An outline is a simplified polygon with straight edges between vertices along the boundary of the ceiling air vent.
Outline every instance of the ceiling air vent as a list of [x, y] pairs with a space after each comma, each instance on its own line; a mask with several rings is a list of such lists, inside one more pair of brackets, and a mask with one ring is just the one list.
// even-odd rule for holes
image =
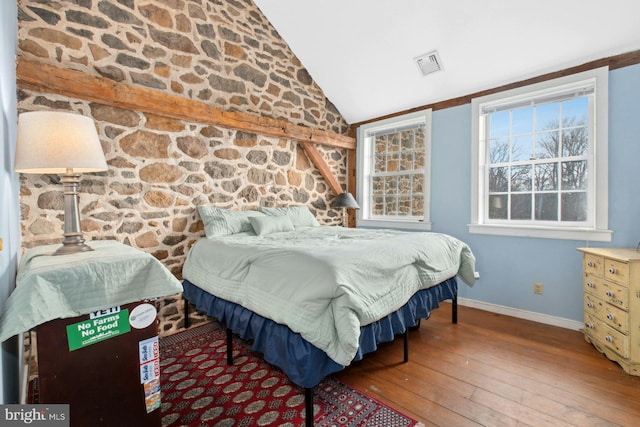
[[442, 69], [442, 63], [440, 59], [439, 55], [437, 51], [433, 51], [415, 58], [414, 59], [418, 66], [423, 76], [433, 73]]

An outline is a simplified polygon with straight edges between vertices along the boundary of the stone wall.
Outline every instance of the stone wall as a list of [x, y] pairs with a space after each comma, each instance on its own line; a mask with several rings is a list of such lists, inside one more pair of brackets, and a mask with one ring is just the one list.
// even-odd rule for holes
[[[341, 133], [347, 130], [346, 123], [252, 1], [156, 0], [19, 0], [19, 54], [45, 62], [132, 85], [137, 85], [208, 103], [219, 108], [286, 120], [296, 124]], [[195, 206], [205, 204], [238, 209], [254, 209], [260, 206], [308, 205], [322, 224], [340, 223], [339, 213], [328, 208], [333, 196], [327, 184], [296, 142], [112, 107], [68, 97], [18, 89], [19, 111], [56, 110], [76, 112], [94, 118], [109, 167], [107, 173], [83, 174], [80, 189], [81, 225], [86, 239], [114, 239], [153, 254], [179, 278], [188, 248], [203, 235], [203, 228]], [[63, 219], [62, 192], [58, 175], [21, 175], [21, 223], [24, 248], [61, 241]], [[160, 302], [161, 332], [173, 332], [182, 325], [180, 296], [172, 296]], [[346, 177], [346, 150], [318, 147], [334, 173], [344, 184]]]

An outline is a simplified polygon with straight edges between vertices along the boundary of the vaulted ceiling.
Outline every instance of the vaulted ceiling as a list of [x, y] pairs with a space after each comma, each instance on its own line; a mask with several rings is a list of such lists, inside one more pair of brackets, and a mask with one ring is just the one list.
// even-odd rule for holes
[[[603, 58], [640, 49], [640, 0], [349, 0], [254, 0], [319, 85], [350, 124], [409, 109], [470, 94]], [[435, 50], [439, 53], [442, 70], [426, 76], [422, 76], [414, 58]]]

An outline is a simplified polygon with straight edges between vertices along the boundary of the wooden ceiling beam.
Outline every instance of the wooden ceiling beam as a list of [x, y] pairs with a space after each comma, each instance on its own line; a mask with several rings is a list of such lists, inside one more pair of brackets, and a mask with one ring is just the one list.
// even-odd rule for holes
[[16, 75], [18, 87], [45, 93], [52, 93], [135, 111], [139, 111], [176, 119], [239, 130], [272, 137], [284, 138], [298, 141], [354, 150], [356, 146], [355, 138], [323, 130], [315, 129], [293, 124], [285, 120], [254, 116], [246, 113], [222, 110], [206, 103], [169, 94], [160, 91], [118, 82], [103, 77], [90, 75], [80, 71], [59, 67], [23, 57], [17, 57]]

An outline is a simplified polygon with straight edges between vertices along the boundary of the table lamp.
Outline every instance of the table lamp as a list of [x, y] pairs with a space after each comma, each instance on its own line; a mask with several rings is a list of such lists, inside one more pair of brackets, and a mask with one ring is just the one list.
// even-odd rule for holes
[[342, 224], [344, 227], [348, 227], [347, 218], [347, 209], [361, 209], [351, 194], [347, 192], [343, 192], [334, 200], [331, 206], [335, 208], [342, 208]]
[[93, 250], [84, 241], [80, 225], [78, 203], [78, 185], [80, 181], [80, 173], [106, 171], [107, 165], [94, 122], [91, 118], [77, 114], [64, 112], [41, 111], [21, 113], [18, 120], [17, 141], [14, 168], [16, 172], [39, 174], [59, 174], [64, 188], [64, 233], [63, 246], [56, 250], [53, 255], [64, 255]]

